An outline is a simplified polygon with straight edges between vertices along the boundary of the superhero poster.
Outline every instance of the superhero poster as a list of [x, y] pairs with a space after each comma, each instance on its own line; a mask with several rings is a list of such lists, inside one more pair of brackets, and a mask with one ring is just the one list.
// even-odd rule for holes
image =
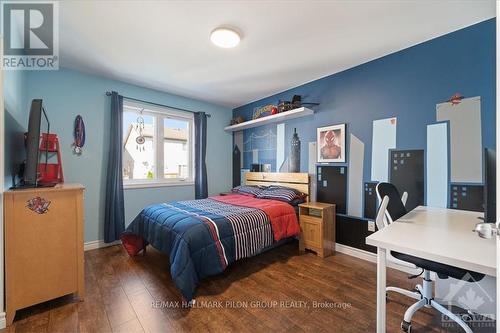
[[345, 162], [345, 124], [341, 124], [318, 128], [317, 132], [318, 162]]

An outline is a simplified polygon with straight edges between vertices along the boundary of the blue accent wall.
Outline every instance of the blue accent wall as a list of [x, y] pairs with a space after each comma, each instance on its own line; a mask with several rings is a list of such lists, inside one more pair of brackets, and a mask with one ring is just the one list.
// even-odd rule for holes
[[[232, 136], [222, 130], [231, 119], [231, 110], [211, 104], [175, 95], [169, 94], [67, 69], [63, 69], [56, 71], [32, 71], [27, 74], [25, 101], [13, 108], [21, 115], [19, 123], [26, 127], [30, 101], [35, 98], [42, 98], [51, 123], [51, 131], [58, 134], [61, 143], [65, 181], [82, 183], [86, 187], [85, 202], [85, 242], [103, 239], [103, 226], [105, 203], [105, 183], [110, 122], [110, 98], [104, 95], [106, 91], [114, 90], [124, 95], [171, 106], [210, 113], [212, 117], [208, 119], [207, 140], [207, 161], [209, 192], [213, 194], [228, 190], [231, 186], [231, 144]], [[140, 210], [149, 204], [186, 199], [194, 199], [194, 186], [173, 186], [168, 187], [125, 190], [125, 205], [126, 225], [130, 222]], [[72, 152], [74, 118], [79, 114], [83, 116], [86, 127], [86, 142], [82, 156], [76, 156]]]
[[[436, 104], [446, 101], [457, 91], [466, 97], [481, 96], [482, 142], [484, 147], [495, 148], [495, 102], [496, 44], [495, 19], [491, 19], [349, 69], [237, 108], [233, 110], [234, 116], [241, 115], [247, 119], [251, 119], [254, 108], [269, 104], [275, 104], [280, 100], [290, 100], [294, 94], [302, 95], [304, 102], [320, 102], [320, 106], [314, 108], [316, 112], [313, 116], [286, 121], [286, 156], [288, 156], [293, 129], [296, 128], [302, 143], [301, 148], [301, 172], [308, 172], [308, 142], [316, 141], [316, 128], [333, 124], [347, 123], [347, 139], [351, 132], [365, 144], [365, 152], [363, 169], [364, 181], [369, 181], [371, 176], [371, 164], [372, 120], [397, 116], [397, 149], [426, 149], [426, 126], [436, 122]], [[276, 124], [250, 129], [244, 131], [244, 141], [248, 141], [251, 135], [260, 136], [269, 132], [276, 133]], [[259, 154], [259, 163], [275, 163], [275, 151], [264, 149]], [[244, 152], [244, 168], [249, 168], [252, 161], [252, 152]], [[271, 143], [262, 139], [264, 146]]]

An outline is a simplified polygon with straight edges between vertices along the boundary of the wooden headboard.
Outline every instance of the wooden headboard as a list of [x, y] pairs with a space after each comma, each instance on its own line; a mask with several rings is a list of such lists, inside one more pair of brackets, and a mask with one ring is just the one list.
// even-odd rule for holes
[[309, 201], [310, 192], [309, 179], [309, 173], [282, 173], [260, 172], [246, 172], [245, 175], [246, 185], [262, 185], [266, 186], [273, 185], [278, 185], [287, 187], [295, 189], [300, 191], [308, 195], [307, 201]]

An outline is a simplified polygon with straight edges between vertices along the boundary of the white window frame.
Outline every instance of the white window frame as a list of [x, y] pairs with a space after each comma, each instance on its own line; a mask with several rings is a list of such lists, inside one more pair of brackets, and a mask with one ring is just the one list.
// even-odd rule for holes
[[194, 153], [194, 115], [192, 112], [176, 110], [171, 108], [153, 105], [124, 99], [123, 106], [123, 112], [127, 111], [138, 112], [142, 110], [144, 115], [155, 116], [155, 132], [153, 142], [155, 149], [155, 168], [154, 172], [157, 177], [163, 177], [164, 161], [164, 141], [157, 138], [163, 138], [164, 119], [175, 119], [188, 121], [188, 127], [189, 131], [188, 136], [188, 158], [189, 178], [167, 178], [145, 179], [123, 179], [123, 185], [124, 189], [159, 187], [174, 186], [189, 186], [194, 185], [194, 177], [195, 169], [194, 162], [195, 158]]

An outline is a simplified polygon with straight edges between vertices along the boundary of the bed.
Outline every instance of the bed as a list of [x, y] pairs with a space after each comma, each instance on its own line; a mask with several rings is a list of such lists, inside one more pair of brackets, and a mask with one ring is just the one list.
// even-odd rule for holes
[[[189, 304], [194, 299], [196, 287], [203, 278], [221, 273], [231, 264], [237, 260], [257, 255], [299, 234], [300, 230], [295, 209], [290, 203], [235, 193], [230, 195], [210, 197], [206, 199], [171, 202], [151, 205], [142, 210], [126, 229], [121, 238], [123, 246], [131, 256], [135, 256], [149, 244], [169, 256], [171, 277], [182, 295], [183, 301]], [[250, 172], [246, 174], [246, 185], [261, 186], [272, 188], [276, 186], [290, 188], [309, 196], [309, 177], [307, 173], [272, 173]]]

